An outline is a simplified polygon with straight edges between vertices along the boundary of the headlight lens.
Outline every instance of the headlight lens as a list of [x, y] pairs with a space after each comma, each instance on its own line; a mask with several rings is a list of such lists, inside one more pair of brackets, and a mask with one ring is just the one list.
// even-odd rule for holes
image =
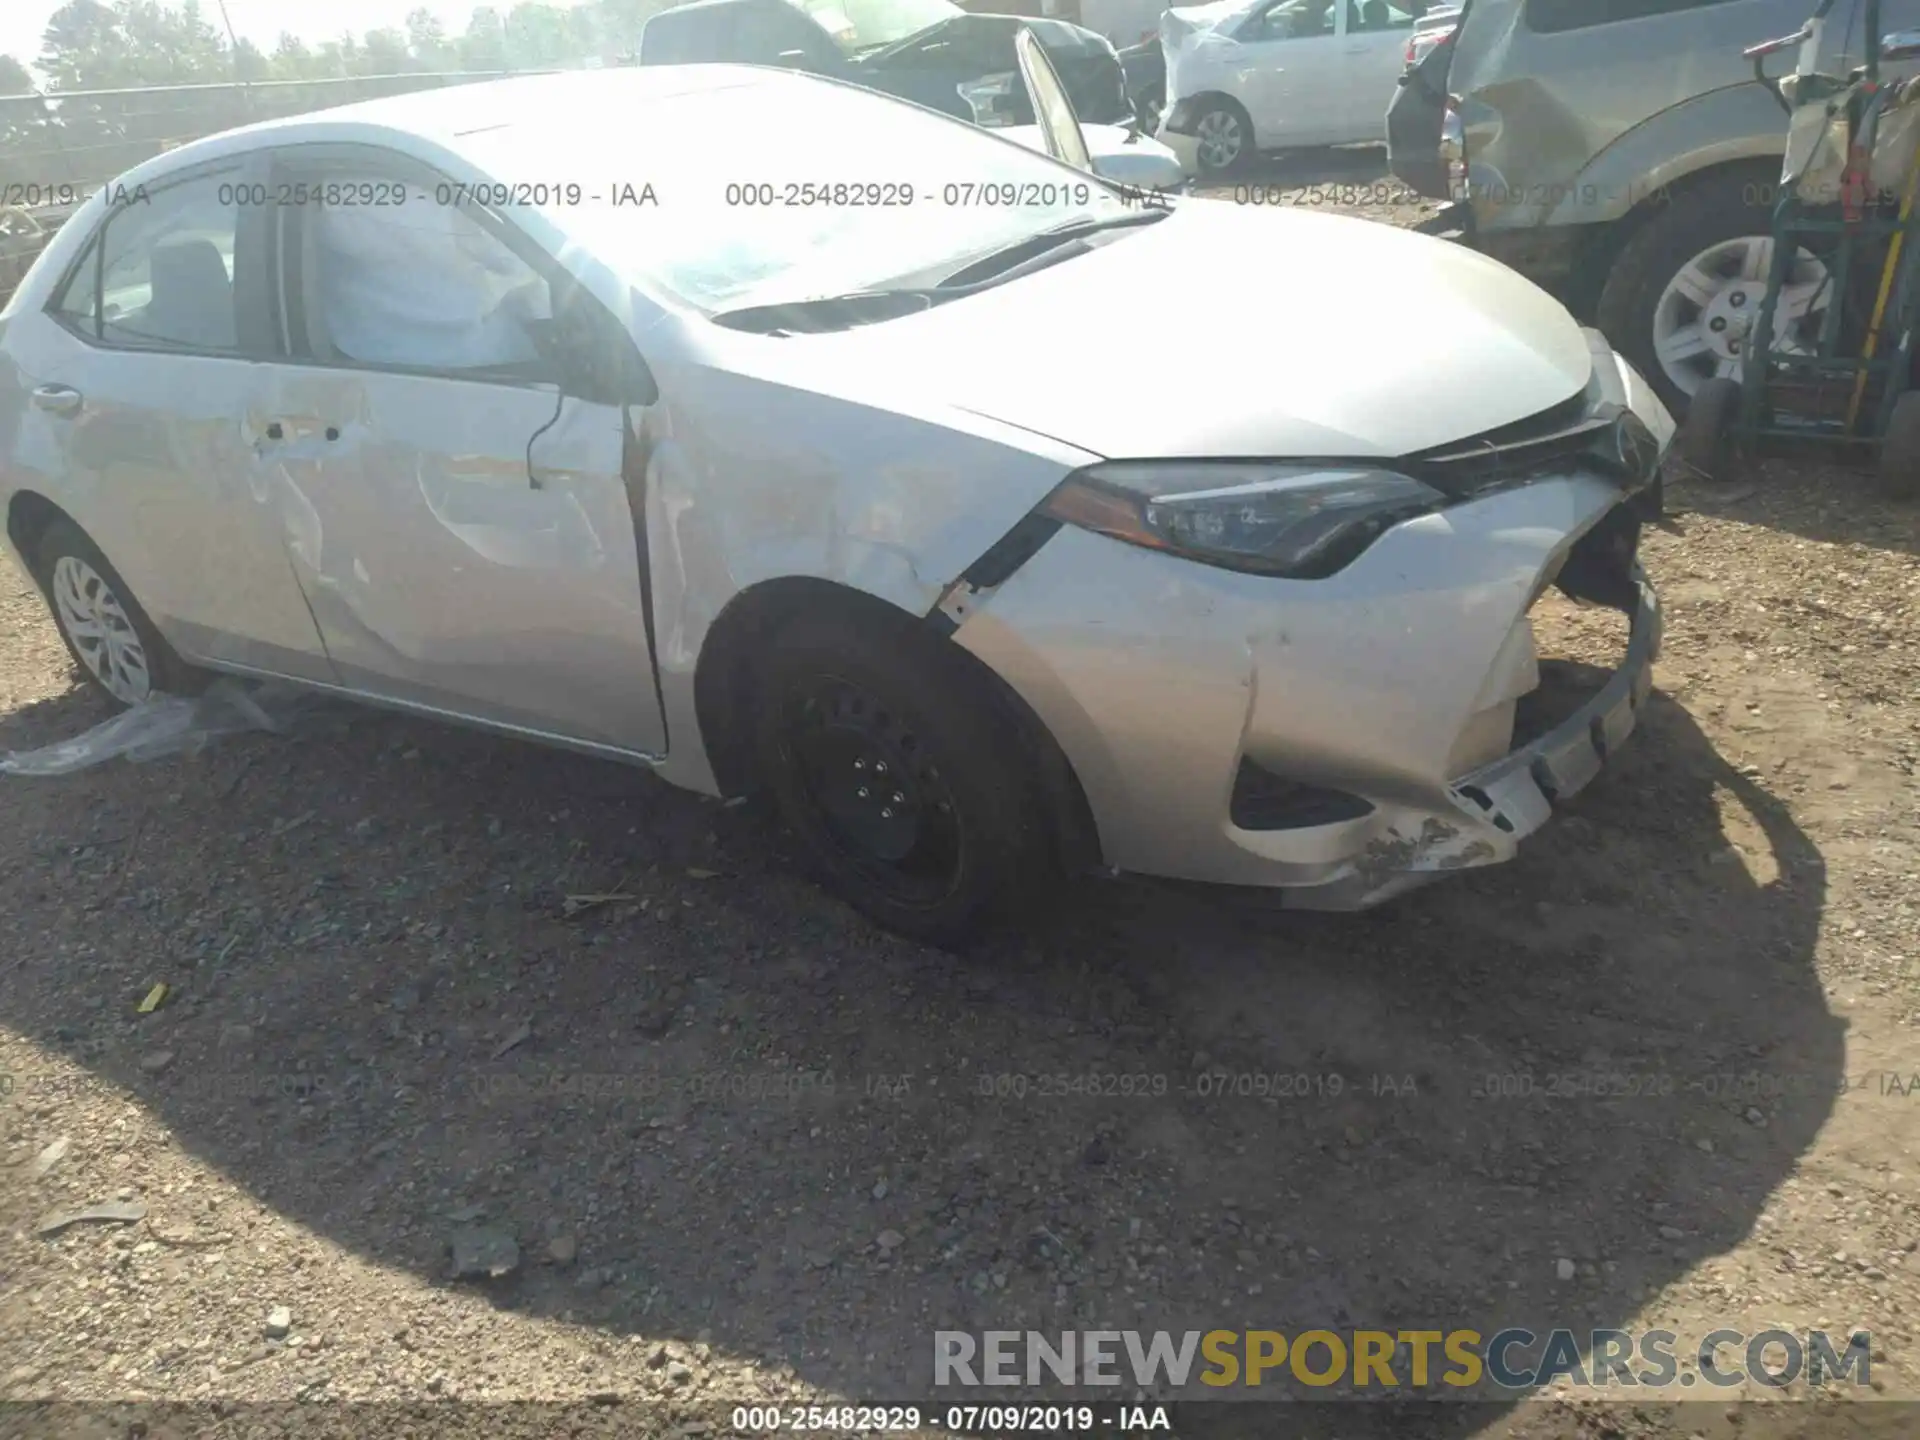
[[1041, 507], [1052, 518], [1144, 547], [1164, 550], [1223, 568], [1299, 579], [1320, 578], [1340, 571], [1390, 526], [1443, 505], [1447, 497], [1418, 480], [1386, 470], [1275, 463], [1123, 463], [1090, 466], [1065, 480]]

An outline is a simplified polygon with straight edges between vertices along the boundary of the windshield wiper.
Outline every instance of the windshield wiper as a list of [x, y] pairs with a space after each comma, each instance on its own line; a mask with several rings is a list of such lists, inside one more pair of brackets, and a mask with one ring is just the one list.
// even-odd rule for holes
[[769, 335], [827, 333], [896, 318], [981, 291], [1050, 266], [1092, 248], [1084, 242], [1088, 237], [1109, 230], [1134, 227], [1165, 217], [1167, 210], [1150, 210], [1099, 219], [1073, 221], [1036, 233], [975, 259], [932, 286], [887, 287], [742, 307], [709, 315], [712, 323], [735, 329]]
[[860, 291], [747, 306], [710, 314], [711, 323], [738, 330], [767, 335], [827, 333], [896, 318], [930, 308], [934, 291], [903, 287]]
[[1054, 258], [1051, 253], [1107, 231], [1140, 226], [1162, 220], [1171, 212], [1169, 207], [1134, 210], [1121, 215], [1070, 221], [1030, 235], [974, 258], [939, 282], [938, 290], [967, 290], [987, 282], [995, 282], [1026, 273], [1031, 262]]

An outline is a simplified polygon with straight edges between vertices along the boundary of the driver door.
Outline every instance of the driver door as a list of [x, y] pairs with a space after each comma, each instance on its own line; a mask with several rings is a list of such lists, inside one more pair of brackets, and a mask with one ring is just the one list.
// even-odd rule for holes
[[1049, 154], [1055, 159], [1090, 173], [1094, 171], [1091, 154], [1068, 94], [1044, 48], [1030, 28], [1023, 27], [1014, 39], [1016, 60]]
[[560, 383], [569, 369], [556, 355], [555, 295], [572, 293], [562, 271], [500, 215], [433, 201], [439, 177], [413, 172], [397, 157], [370, 147], [303, 147], [280, 155], [273, 186], [310, 187], [329, 202], [277, 208], [277, 252], [288, 361], [267, 367], [257, 485], [278, 497], [296, 572], [342, 682], [369, 696], [599, 750], [655, 756], [665, 745], [649, 640], [629, 428], [639, 426], [638, 408]]

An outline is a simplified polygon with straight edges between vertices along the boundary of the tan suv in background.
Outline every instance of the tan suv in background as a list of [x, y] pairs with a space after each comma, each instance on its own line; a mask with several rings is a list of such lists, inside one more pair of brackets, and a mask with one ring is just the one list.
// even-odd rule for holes
[[[1816, 0], [1469, 0], [1454, 36], [1407, 69], [1389, 111], [1389, 162], [1396, 176], [1426, 194], [1457, 201], [1426, 228], [1449, 232], [1541, 282], [1602, 329], [1678, 413], [1704, 378], [1739, 372], [1739, 328], [1726, 313], [1759, 303], [1787, 120], [1776, 98], [1755, 81], [1743, 48], [1796, 31], [1814, 10]], [[1835, 57], [1823, 71], [1859, 61], [1864, 6], [1860, 0], [1839, 0], [1824, 30]], [[1883, 32], [1920, 23], [1920, 0], [1881, 0]], [[1802, 250], [1793, 279], [1818, 280], [1826, 271], [1819, 256]], [[1817, 328], [1829, 296], [1792, 323]], [[1776, 56], [1770, 74], [1792, 69], [1795, 54]]]

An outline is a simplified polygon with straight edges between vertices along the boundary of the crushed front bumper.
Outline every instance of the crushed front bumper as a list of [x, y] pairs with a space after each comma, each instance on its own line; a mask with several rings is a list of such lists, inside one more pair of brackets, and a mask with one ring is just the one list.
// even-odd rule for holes
[[[1662, 628], [1658, 599], [1632, 556], [1635, 501], [1602, 477], [1575, 473], [1495, 493], [1398, 526], [1337, 576], [1294, 582], [1227, 572], [1068, 527], [973, 607], [953, 637], [1005, 678], [1060, 743], [1088, 800], [1105, 864], [1122, 871], [1283, 891], [1290, 906], [1342, 910], [1369, 907], [1452, 871], [1501, 862], [1595, 775], [1632, 732], [1649, 691]], [[1545, 590], [1604, 558], [1611, 583], [1604, 601], [1629, 615], [1629, 637], [1618, 668], [1548, 729], [1515, 743], [1517, 707], [1541, 682], [1530, 611]], [[1251, 814], [1241, 800], [1248, 765], [1293, 791], [1291, 812]]]
[[1345, 877], [1289, 896], [1304, 908], [1346, 910], [1366, 908], [1428, 882], [1451, 870], [1500, 862], [1512, 857], [1518, 844], [1550, 820], [1554, 808], [1586, 787], [1632, 734], [1652, 688], [1654, 663], [1660, 651], [1663, 622], [1657, 594], [1637, 566], [1633, 578], [1639, 594], [1624, 660], [1590, 700], [1543, 735], [1455, 781], [1449, 788], [1458, 816], [1431, 814], [1418, 817], [1418, 826], [1398, 824], [1371, 840]]

